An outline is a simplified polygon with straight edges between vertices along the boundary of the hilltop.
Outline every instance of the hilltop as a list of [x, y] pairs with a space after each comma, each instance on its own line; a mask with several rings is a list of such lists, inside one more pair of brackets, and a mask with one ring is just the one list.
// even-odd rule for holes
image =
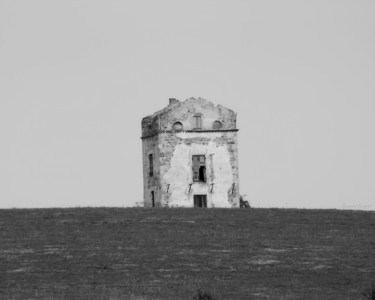
[[210, 295], [215, 299], [371, 299], [371, 289], [375, 282], [375, 212], [327, 210], [259, 209], [164, 209], [124, 208], [73, 208], [69, 209], [24, 209], [0, 210], [0, 299], [192, 299], [200, 293]]

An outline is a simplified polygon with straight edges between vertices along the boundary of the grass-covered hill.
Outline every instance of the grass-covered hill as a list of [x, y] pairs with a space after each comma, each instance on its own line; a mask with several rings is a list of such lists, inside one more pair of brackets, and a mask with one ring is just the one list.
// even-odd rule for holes
[[73, 208], [69, 209], [30, 209], [0, 210], [0, 299], [328, 299], [375, 299], [375, 212], [326, 210], [256, 209], [155, 209], [133, 208]]

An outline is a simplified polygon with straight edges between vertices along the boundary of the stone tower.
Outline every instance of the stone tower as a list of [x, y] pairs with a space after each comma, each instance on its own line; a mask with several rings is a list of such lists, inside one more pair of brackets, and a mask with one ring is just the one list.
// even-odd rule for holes
[[202, 98], [190, 98], [183, 102], [170, 98], [168, 107], [142, 119], [142, 136], [144, 195], [144, 207], [239, 207], [239, 185], [236, 118], [236, 113], [220, 105], [216, 105]]

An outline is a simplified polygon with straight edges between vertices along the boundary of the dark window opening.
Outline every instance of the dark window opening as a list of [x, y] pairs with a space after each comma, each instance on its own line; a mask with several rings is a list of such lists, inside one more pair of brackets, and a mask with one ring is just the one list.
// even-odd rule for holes
[[151, 191], [151, 197], [152, 203], [152, 207], [155, 207], [155, 200], [154, 191]]
[[214, 121], [213, 125], [213, 129], [216, 130], [218, 130], [222, 128], [222, 123], [219, 121]]
[[205, 156], [203, 155], [193, 155], [192, 159], [193, 161], [192, 166], [193, 164], [193, 181], [196, 182], [206, 182], [206, 175]]
[[182, 131], [183, 129], [183, 124], [180, 122], [175, 122], [173, 125], [173, 130], [176, 131]]
[[199, 181], [203, 181], [203, 182], [207, 181], [205, 179], [205, 168], [204, 166], [200, 166], [199, 169]]
[[149, 154], [149, 176], [152, 177], [153, 175], [153, 154]]
[[194, 195], [194, 207], [201, 207], [206, 208], [207, 206], [207, 196], [205, 195]]

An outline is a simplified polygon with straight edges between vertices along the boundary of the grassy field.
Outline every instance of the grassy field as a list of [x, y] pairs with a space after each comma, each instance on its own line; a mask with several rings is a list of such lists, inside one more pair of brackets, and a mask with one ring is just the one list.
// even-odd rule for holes
[[26, 209], [0, 210], [0, 299], [202, 299], [205, 292], [208, 299], [375, 299], [375, 212], [323, 210], [259, 209], [155, 209], [133, 208], [73, 208], [69, 209]]

